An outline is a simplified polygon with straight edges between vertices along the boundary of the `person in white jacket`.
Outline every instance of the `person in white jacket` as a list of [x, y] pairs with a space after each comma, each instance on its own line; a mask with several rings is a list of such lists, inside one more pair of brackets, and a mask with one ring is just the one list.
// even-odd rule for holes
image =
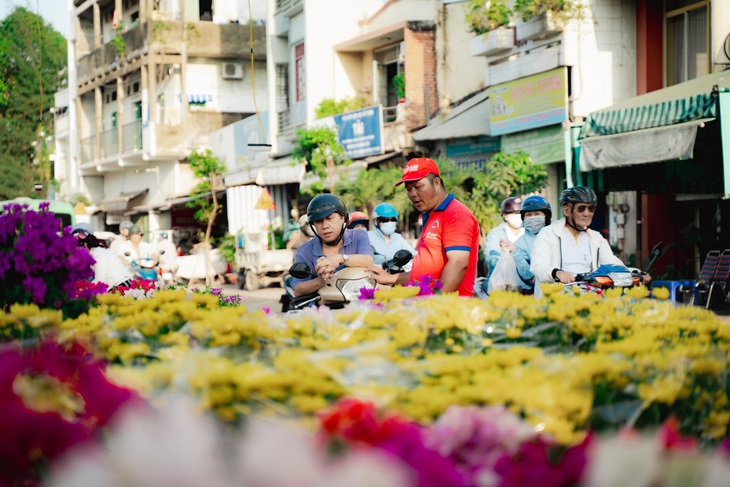
[[[619, 258], [615, 256], [608, 242], [599, 232], [589, 229], [598, 203], [596, 193], [590, 188], [583, 186], [577, 186], [564, 190], [561, 194], [560, 201], [565, 217], [546, 227], [536, 236], [532, 252], [530, 270], [535, 278], [535, 297], [543, 296], [539, 284], [558, 282], [566, 284], [574, 281], [578, 273], [587, 273], [595, 270], [601, 265], [624, 265]], [[642, 277], [643, 283], [648, 283], [652, 278], [647, 274]]]

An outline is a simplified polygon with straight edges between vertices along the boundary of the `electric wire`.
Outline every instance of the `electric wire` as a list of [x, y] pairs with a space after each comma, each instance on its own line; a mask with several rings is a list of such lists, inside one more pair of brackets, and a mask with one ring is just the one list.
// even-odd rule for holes
[[251, 75], [253, 94], [253, 98], [254, 106], [258, 121], [261, 133], [261, 137], [263, 141], [263, 145], [266, 145], [266, 135], [260, 113], [257, 104], [255, 79], [254, 60], [253, 37], [253, 20], [251, 10], [251, 0], [248, 0], [249, 22], [249, 41], [250, 55]]

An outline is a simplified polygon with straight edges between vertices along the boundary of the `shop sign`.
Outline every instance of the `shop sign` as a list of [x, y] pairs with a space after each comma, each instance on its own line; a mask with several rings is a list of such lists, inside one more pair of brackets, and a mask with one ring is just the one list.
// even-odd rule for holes
[[490, 113], [491, 135], [498, 135], [523, 131], [539, 127], [561, 123], [567, 119], [567, 71], [565, 67], [560, 67], [552, 70], [512, 81], [496, 85], [490, 88]]
[[446, 140], [446, 157], [456, 157], [475, 154], [494, 154], [500, 150], [501, 140], [499, 137], [479, 136], [475, 137], [463, 137]]
[[337, 128], [338, 136], [340, 142], [344, 148], [347, 156], [352, 159], [358, 159], [373, 155], [378, 155], [384, 153], [382, 134], [382, 106], [374, 106], [333, 116]]
[[563, 161], [565, 160], [565, 144], [564, 133], [562, 125], [554, 125], [502, 136], [502, 147], [504, 151], [510, 153], [520, 150], [527, 152], [531, 157], [534, 164], [545, 164]]

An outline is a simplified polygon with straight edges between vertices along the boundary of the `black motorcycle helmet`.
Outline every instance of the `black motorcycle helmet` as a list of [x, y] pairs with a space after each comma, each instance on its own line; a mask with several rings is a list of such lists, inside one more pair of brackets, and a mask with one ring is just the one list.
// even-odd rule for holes
[[[345, 205], [341, 198], [333, 194], [325, 193], [316, 196], [311, 200], [307, 208], [307, 216], [310, 227], [312, 231], [321, 241], [327, 245], [337, 245], [342, 238], [346, 227], [349, 220], [349, 216]], [[338, 213], [344, 217], [345, 221], [343, 227], [337, 240], [331, 244], [327, 244], [321, 240], [314, 227], [314, 222], [325, 218], [334, 213]]]
[[545, 215], [545, 225], [550, 225], [552, 213], [551, 210], [551, 206], [547, 200], [543, 197], [538, 195], [527, 196], [522, 203], [520, 211], [521, 218], [524, 222], [526, 212], [531, 211], [542, 211]]
[[[598, 201], [597, 196], [593, 189], [585, 186], [577, 186], [563, 190], [560, 197], [560, 203], [561, 207], [571, 204], [585, 204], [597, 206]], [[569, 214], [566, 211], [565, 219], [567, 225], [580, 232], [587, 230], [587, 227], [582, 227], [576, 226]]]
[[583, 186], [576, 186], [574, 187], [563, 190], [560, 197], [560, 205], [563, 206], [570, 203], [580, 203], [597, 205], [597, 195], [591, 188]]

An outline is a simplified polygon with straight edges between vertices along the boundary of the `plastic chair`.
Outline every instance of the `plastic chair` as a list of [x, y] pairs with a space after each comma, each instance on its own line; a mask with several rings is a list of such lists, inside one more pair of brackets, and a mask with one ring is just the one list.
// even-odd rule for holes
[[[707, 294], [710, 289], [720, 258], [720, 250], [713, 250], [708, 252], [703, 263], [698, 280], [693, 287], [694, 294], [691, 302], [693, 305], [696, 298], [697, 304], [701, 305], [700, 295]], [[706, 307], [709, 307], [710, 295], [708, 295]], [[683, 286], [682, 291], [685, 290]]]
[[717, 286], [722, 289], [722, 296], [725, 297], [727, 285], [730, 278], [730, 249], [725, 249], [720, 255], [714, 274], [710, 282], [706, 306], [708, 309], [712, 298], [714, 289]]

